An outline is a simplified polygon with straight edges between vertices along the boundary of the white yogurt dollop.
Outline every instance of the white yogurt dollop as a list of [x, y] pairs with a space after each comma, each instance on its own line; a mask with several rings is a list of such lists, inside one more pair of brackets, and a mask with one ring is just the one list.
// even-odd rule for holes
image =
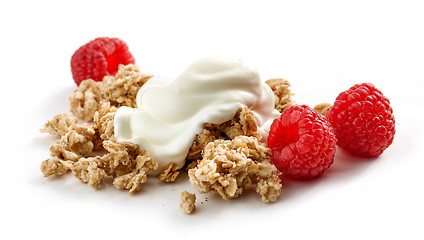
[[[228, 56], [215, 56], [198, 60], [193, 63], [174, 80], [160, 77], [153, 77], [140, 88], [136, 100], [137, 108], [121, 107], [116, 113], [114, 121], [115, 136], [117, 141], [128, 141], [139, 145], [143, 149], [153, 154], [159, 165], [158, 170], [153, 175], [158, 175], [169, 162], [173, 162], [181, 168], [185, 164], [185, 159], [196, 135], [202, 131], [204, 123], [220, 124], [233, 118], [237, 111], [244, 106], [249, 107], [254, 113], [260, 127], [265, 126], [269, 129], [270, 121], [275, 118], [274, 109], [274, 95], [269, 86], [261, 81], [257, 69], [246, 61], [236, 57]], [[262, 133], [266, 136], [268, 129], [261, 129]]]

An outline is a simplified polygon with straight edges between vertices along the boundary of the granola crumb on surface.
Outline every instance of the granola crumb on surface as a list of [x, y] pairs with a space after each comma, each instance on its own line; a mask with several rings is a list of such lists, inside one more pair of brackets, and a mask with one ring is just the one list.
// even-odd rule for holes
[[101, 94], [102, 88], [102, 82], [97, 82], [93, 80], [89, 79], [81, 82], [78, 88], [69, 98], [70, 102], [70, 110], [74, 116], [83, 119], [84, 121], [91, 122], [93, 119], [94, 114], [99, 108], [101, 104], [101, 100], [102, 98]]
[[137, 192], [140, 189], [141, 185], [147, 181], [147, 176], [146, 172], [141, 171], [141, 172], [136, 171], [127, 174], [116, 177], [113, 181], [113, 185], [118, 189], [128, 189], [130, 194]]
[[231, 139], [233, 139], [238, 136], [251, 136], [256, 138], [261, 139], [262, 136], [257, 126], [257, 122], [253, 112], [247, 107], [242, 107], [236, 114], [233, 119], [224, 123], [219, 125], [219, 129], [223, 132]]
[[325, 116], [327, 111], [332, 105], [333, 104], [327, 103], [321, 103], [319, 104], [318, 104], [314, 106], [314, 110], [315, 110], [322, 115]]
[[201, 153], [205, 146], [210, 142], [212, 142], [217, 139], [221, 138], [219, 130], [218, 130], [216, 125], [210, 124], [204, 124], [204, 128], [203, 128], [202, 132], [196, 135], [194, 141], [189, 150], [187, 157], [188, 160], [194, 160], [201, 159]]
[[270, 79], [264, 82], [268, 84], [274, 93], [275, 101], [275, 109], [276, 109], [281, 113], [287, 108], [291, 106], [296, 104], [294, 100], [291, 98], [294, 94], [292, 93], [290, 89], [290, 85], [289, 81], [279, 78], [273, 78], [275, 79]]
[[113, 140], [114, 138], [114, 128], [113, 121], [117, 108], [113, 106], [110, 105], [110, 102], [106, 102], [101, 105], [99, 110], [95, 112], [93, 119], [93, 121], [97, 128], [100, 136], [101, 140]]
[[264, 178], [260, 178], [256, 186], [256, 189], [257, 193], [261, 195], [261, 198], [263, 202], [269, 203], [276, 202], [281, 190], [282, 186], [281, 182], [280, 184], [280, 178], [276, 175], [274, 175], [269, 178], [265, 179]]
[[181, 211], [185, 214], [192, 214], [193, 212], [196, 208], [195, 202], [196, 200], [196, 195], [188, 192], [184, 190], [185, 191], [181, 191], [180, 196], [180, 207]]
[[96, 147], [96, 130], [94, 126], [85, 123], [83, 124], [76, 124], [72, 125], [64, 135], [50, 148], [50, 152], [52, 157], [56, 157], [63, 160], [77, 161], [79, 158], [88, 156]]
[[175, 163], [171, 162], [170, 162], [160, 174], [159, 173], [158, 179], [164, 182], [170, 183], [168, 182], [174, 182], [179, 175], [180, 173], [180, 171], [178, 171], [178, 167]]
[[113, 185], [118, 189], [128, 189], [130, 194], [137, 192], [140, 189], [141, 185], [147, 181], [147, 175], [154, 170], [158, 169], [158, 164], [151, 154], [144, 150], [143, 149], [135, 159], [135, 164], [134, 168], [131, 172], [124, 175], [121, 175], [114, 178]]
[[119, 65], [117, 74], [114, 76], [105, 76], [103, 80], [103, 97], [104, 101], [108, 101], [113, 106], [119, 107], [122, 106], [126, 106], [134, 108], [137, 106], [135, 101], [139, 88], [153, 76], [147, 75], [141, 72], [140, 68], [134, 64], [129, 64], [127, 65]]
[[70, 126], [77, 123], [78, 122], [77, 118], [68, 115], [68, 114], [64, 113], [62, 114], [57, 114], [57, 115], [53, 117], [53, 119], [48, 121], [41, 130], [39, 131], [44, 133], [48, 133], [52, 135], [59, 136], [59, 137], [65, 135], [69, 130]]
[[104, 177], [105, 177], [106, 173], [101, 167], [102, 165], [102, 161], [100, 157], [92, 157], [90, 158], [82, 158], [77, 162], [73, 164], [71, 168], [72, 172], [81, 182], [86, 183], [92, 187], [96, 189], [97, 189], [102, 182]]
[[60, 176], [67, 173], [71, 169], [73, 162], [71, 161], [65, 161], [60, 159], [56, 157], [53, 157], [43, 161], [41, 164], [40, 169], [44, 176], [45, 177], [56, 175], [54, 176]]
[[204, 128], [201, 133], [197, 134], [193, 143], [189, 151], [187, 158], [189, 160], [198, 160], [202, 158], [201, 153], [208, 143], [212, 142], [217, 139], [233, 139], [238, 136], [252, 136], [261, 139], [261, 134], [257, 126], [257, 122], [254, 116], [252, 111], [246, 107], [242, 107], [244, 108], [239, 109], [235, 116], [230, 120], [218, 125], [214, 124], [204, 124]]

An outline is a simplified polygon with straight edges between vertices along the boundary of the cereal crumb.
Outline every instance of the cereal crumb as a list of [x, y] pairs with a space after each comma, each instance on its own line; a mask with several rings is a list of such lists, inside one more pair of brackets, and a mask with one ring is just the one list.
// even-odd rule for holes
[[126, 106], [134, 108], [136, 107], [136, 96], [141, 86], [153, 76], [149, 75], [143, 74], [138, 66], [134, 64], [122, 65], [122, 64], [118, 66], [118, 71], [115, 76], [105, 76], [103, 80], [103, 97], [104, 101], [108, 101], [113, 106], [119, 107], [122, 106]]
[[[201, 133], [197, 134], [193, 143], [190, 148], [187, 158], [189, 160], [197, 160], [201, 159], [201, 153], [208, 143], [212, 142], [217, 139], [233, 139], [238, 136], [253, 136], [261, 140], [262, 136], [257, 126], [257, 122], [252, 111], [248, 107], [244, 107], [239, 109], [236, 114], [232, 119], [221, 124], [210, 124], [208, 123], [204, 124], [204, 128]], [[190, 169], [193, 164], [189, 164]]]
[[81, 157], [88, 156], [93, 150], [95, 146], [96, 131], [94, 126], [87, 124], [74, 124], [69, 128], [68, 132], [64, 134], [59, 141], [50, 148], [51, 156], [59, 158], [65, 160], [77, 161]]
[[147, 177], [146, 172], [142, 171], [136, 171], [120, 176], [116, 177], [113, 181], [113, 185], [118, 189], [129, 189], [129, 193], [131, 194], [136, 192], [140, 190], [141, 185], [147, 181]]
[[50, 151], [50, 155], [53, 157], [55, 157], [62, 160], [71, 161], [75, 162], [79, 160], [81, 156], [71, 151], [59, 142], [51, 146]]
[[64, 114], [59, 114], [53, 117], [53, 119], [48, 121], [40, 131], [40, 132], [47, 133], [60, 137], [64, 135], [68, 132], [70, 127], [78, 122], [77, 118], [68, 115], [68, 114], [62, 113]]
[[70, 101], [70, 105], [71, 109], [70, 110], [74, 116], [78, 117], [90, 123], [93, 120], [94, 114], [100, 107], [102, 99], [102, 82], [97, 82], [91, 79], [89, 79], [81, 82], [77, 90], [73, 93], [69, 99]]
[[201, 153], [205, 146], [210, 142], [212, 142], [217, 139], [220, 138], [220, 134], [218, 129], [216, 125], [210, 124], [204, 124], [204, 126], [203, 131], [196, 135], [192, 145], [191, 146], [188, 153], [187, 158], [189, 160], [196, 160], [201, 158]]
[[104, 147], [108, 153], [102, 156], [102, 160], [104, 161], [105, 165], [105, 169], [109, 175], [115, 177], [127, 174], [134, 171], [136, 167], [136, 162], [135, 160], [140, 152], [138, 145], [132, 143], [126, 142], [118, 142], [107, 140], [102, 143]]
[[90, 158], [82, 158], [77, 162], [72, 165], [71, 169], [74, 176], [78, 178], [82, 183], [86, 183], [92, 187], [96, 189], [97, 189], [102, 182], [106, 174], [106, 172], [102, 169], [99, 167], [103, 164], [100, 157], [92, 157]]
[[260, 178], [256, 186], [256, 189], [257, 193], [261, 195], [261, 198], [263, 202], [269, 203], [276, 202], [279, 195], [282, 187], [279, 177], [275, 175], [274, 175], [269, 178]]
[[291, 84], [287, 80], [279, 78], [273, 78], [275, 79], [270, 79], [265, 82], [265, 83], [269, 85], [272, 90], [274, 94], [275, 100], [275, 109], [276, 109], [281, 113], [287, 108], [291, 106], [296, 104], [294, 100], [291, 97], [294, 95], [289, 88]]
[[161, 181], [169, 183], [170, 182], [174, 182], [179, 175], [181, 173], [178, 171], [178, 167], [175, 163], [171, 162], [170, 162], [160, 174], [158, 177]]
[[196, 208], [195, 202], [196, 200], [196, 195], [188, 192], [184, 190], [185, 191], [181, 191], [180, 196], [181, 201], [180, 202], [180, 207], [181, 211], [185, 214], [191, 214]]
[[314, 110], [315, 110], [322, 115], [325, 116], [327, 111], [332, 105], [333, 104], [327, 103], [321, 103], [319, 104], [318, 104], [314, 106]]
[[95, 112], [93, 119], [94, 123], [97, 127], [101, 140], [114, 140], [114, 128], [113, 121], [117, 108], [110, 105], [110, 102], [105, 102], [100, 106], [99, 110]]
[[59, 176], [66, 174], [71, 169], [73, 162], [71, 161], [65, 161], [60, 159], [56, 157], [53, 157], [42, 162], [40, 168], [41, 172], [43, 173], [44, 177], [46, 177], [54, 175]]
[[262, 136], [257, 127], [257, 122], [253, 112], [247, 107], [242, 107], [244, 108], [239, 109], [234, 118], [218, 126], [220, 130], [227, 136], [231, 139], [233, 139], [238, 136], [251, 136], [256, 138], [261, 139]]
[[82, 158], [77, 162], [73, 164], [71, 168], [72, 172], [81, 182], [86, 183], [92, 187], [96, 189], [97, 189], [102, 182], [104, 177], [105, 177], [106, 173], [101, 167], [102, 165], [102, 161], [100, 157], [92, 157], [90, 158]]
[[135, 169], [131, 172], [124, 175], [118, 176], [114, 178], [113, 185], [118, 189], [129, 189], [129, 193], [132, 194], [140, 190], [141, 185], [147, 181], [147, 174], [158, 168], [158, 164], [151, 154], [144, 150], [143, 149], [135, 159]]

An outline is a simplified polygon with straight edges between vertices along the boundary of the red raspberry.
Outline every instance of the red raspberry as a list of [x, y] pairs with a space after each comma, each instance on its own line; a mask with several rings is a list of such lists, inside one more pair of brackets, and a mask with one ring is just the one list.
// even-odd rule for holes
[[336, 146], [336, 140], [334, 132], [329, 122], [315, 110], [305, 105], [299, 105], [290, 107], [284, 110], [280, 118], [274, 120], [271, 126], [268, 138], [268, 145], [272, 150], [272, 162], [279, 170], [287, 175], [297, 178], [303, 178], [303, 179], [316, 177], [321, 175], [333, 164]]
[[82, 80], [91, 79], [98, 81], [102, 81], [104, 76], [109, 75], [115, 75], [118, 70], [119, 63], [126, 65], [131, 63], [135, 63], [135, 60], [129, 51], [128, 47], [125, 42], [117, 38], [113, 38], [101, 37], [103, 38], [98, 38], [80, 47], [73, 55], [71, 59], [71, 69], [74, 80], [78, 86]]
[[389, 99], [383, 95], [381, 91], [376, 88], [372, 83], [363, 83], [355, 85], [346, 91], [339, 94], [335, 101], [334, 105], [327, 111], [326, 116], [333, 127], [338, 140], [337, 144], [343, 149], [355, 155], [363, 157], [376, 157], [383, 153], [386, 148], [392, 144], [395, 132], [395, 121]]

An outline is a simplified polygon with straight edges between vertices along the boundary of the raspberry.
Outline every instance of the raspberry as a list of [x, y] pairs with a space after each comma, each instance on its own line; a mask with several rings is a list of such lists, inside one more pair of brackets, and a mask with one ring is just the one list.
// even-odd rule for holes
[[129, 51], [128, 47], [125, 42], [117, 38], [113, 38], [101, 37], [103, 38], [98, 38], [80, 47], [73, 55], [71, 59], [71, 69], [74, 80], [79, 87], [80, 82], [87, 79], [92, 79], [96, 81], [102, 81], [103, 77], [107, 75], [115, 75], [118, 70], [119, 63], [126, 65], [131, 63], [135, 63], [135, 60]]
[[362, 157], [376, 157], [382, 154], [385, 149], [392, 144], [395, 132], [395, 121], [389, 99], [382, 94], [382, 92], [369, 82], [355, 85], [346, 91], [339, 94], [335, 101], [334, 105], [327, 111], [326, 116], [333, 127], [338, 140], [337, 144], [343, 149], [355, 155]]
[[272, 150], [272, 163], [282, 172], [289, 176], [305, 179], [317, 177], [323, 174], [332, 164], [334, 160], [336, 145], [336, 140], [334, 132], [329, 122], [315, 110], [305, 105], [299, 105], [297, 106], [292, 106], [284, 110], [280, 118], [275, 119], [270, 128], [268, 139], [268, 145]]

